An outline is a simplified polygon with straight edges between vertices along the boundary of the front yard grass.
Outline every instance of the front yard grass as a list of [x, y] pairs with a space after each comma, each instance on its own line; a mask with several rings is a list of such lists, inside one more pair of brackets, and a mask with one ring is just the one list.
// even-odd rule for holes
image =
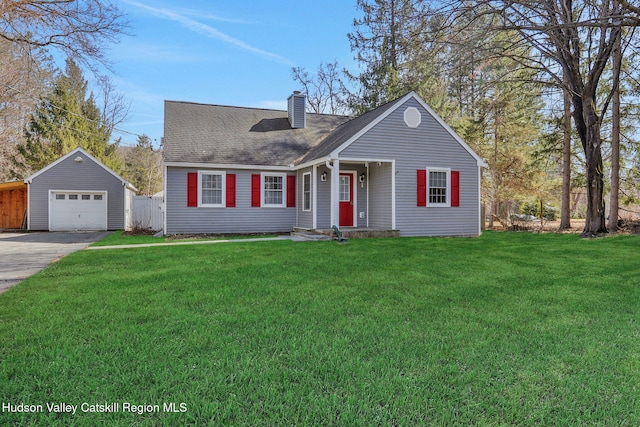
[[230, 240], [256, 238], [273, 237], [277, 237], [277, 234], [262, 234], [232, 235], [198, 235], [186, 236], [182, 235], [172, 236], [161, 236], [157, 237], [149, 234], [128, 234], [122, 231], [116, 231], [111, 233], [106, 237], [98, 241], [91, 244], [91, 246], [116, 246], [142, 244], [175, 243], [181, 243], [196, 240], [200, 241], [207, 240]]
[[[476, 239], [416, 238], [351, 240], [348, 244], [280, 241], [75, 252], [0, 296], [0, 400], [3, 405], [42, 405], [42, 413], [0, 411], [0, 425], [144, 425], [265, 425], [386, 425], [491, 425], [640, 425], [640, 237], [617, 236], [585, 241], [574, 235], [502, 233], [493, 232]], [[78, 405], [76, 414], [48, 412], [47, 402]], [[118, 412], [82, 412], [94, 405], [119, 404]], [[165, 412], [164, 404], [173, 402], [178, 412]]]

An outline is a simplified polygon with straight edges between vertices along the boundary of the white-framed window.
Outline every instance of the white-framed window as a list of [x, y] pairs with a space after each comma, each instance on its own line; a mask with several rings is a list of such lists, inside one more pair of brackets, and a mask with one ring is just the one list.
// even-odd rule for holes
[[450, 207], [450, 169], [438, 168], [427, 168], [427, 206], [438, 207]]
[[286, 207], [286, 174], [282, 173], [262, 173], [261, 186], [262, 189], [261, 194], [263, 207]]
[[204, 207], [225, 207], [225, 173], [218, 171], [199, 171], [199, 182], [198, 205]]
[[312, 173], [308, 172], [303, 174], [303, 211], [311, 211], [311, 174]]

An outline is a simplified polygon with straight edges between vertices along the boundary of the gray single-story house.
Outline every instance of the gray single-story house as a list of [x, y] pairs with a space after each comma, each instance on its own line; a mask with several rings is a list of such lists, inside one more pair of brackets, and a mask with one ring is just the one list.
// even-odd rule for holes
[[30, 176], [24, 180], [28, 187], [28, 219], [27, 229], [32, 230], [64, 231], [85, 230], [114, 230], [129, 229], [131, 225], [131, 202], [136, 190], [133, 186], [82, 148], [77, 148]]
[[164, 230], [166, 234], [200, 233], [250, 233], [290, 231], [295, 228], [306, 230], [324, 230], [336, 225], [343, 229], [397, 230], [400, 236], [476, 236], [480, 234], [480, 169], [487, 165], [414, 91], [358, 117], [306, 113], [306, 96], [295, 91], [288, 99], [288, 111], [282, 111], [169, 101], [165, 101], [164, 168], [165, 219]]

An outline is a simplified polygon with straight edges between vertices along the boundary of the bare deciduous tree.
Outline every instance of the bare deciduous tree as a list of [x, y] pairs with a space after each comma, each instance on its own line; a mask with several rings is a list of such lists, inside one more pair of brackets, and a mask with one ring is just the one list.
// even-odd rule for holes
[[124, 16], [115, 3], [108, 0], [23, 0], [19, 1], [0, 1], [0, 38], [13, 43], [20, 43], [43, 48], [57, 48], [65, 54], [95, 71], [96, 62], [107, 66], [105, 51], [106, 44], [115, 42], [118, 36], [125, 32], [127, 25]]
[[308, 72], [302, 67], [296, 67], [292, 68], [291, 73], [294, 80], [302, 85], [302, 91], [307, 97], [308, 104], [312, 112], [317, 113], [340, 114], [349, 114], [349, 108], [347, 102], [347, 91], [340, 76], [340, 72], [336, 60], [332, 63], [320, 63], [316, 76], [310, 76]]
[[101, 120], [108, 128], [110, 135], [117, 126], [127, 119], [131, 103], [126, 98], [122, 93], [118, 91], [113, 82], [108, 76], [99, 76], [98, 81], [101, 91], [101, 96], [102, 106], [101, 111], [102, 115]]
[[9, 42], [0, 39], [0, 182], [18, 178], [29, 172], [17, 166], [23, 163], [16, 146], [24, 141], [24, 128], [40, 97], [44, 95], [52, 76], [52, 72], [48, 65], [47, 59], [39, 49], [31, 49], [27, 46]]

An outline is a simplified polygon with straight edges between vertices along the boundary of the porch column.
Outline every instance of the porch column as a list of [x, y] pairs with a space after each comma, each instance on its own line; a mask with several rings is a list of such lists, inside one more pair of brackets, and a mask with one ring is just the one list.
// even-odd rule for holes
[[312, 171], [312, 181], [311, 185], [312, 203], [312, 227], [314, 230], [317, 229], [317, 194], [318, 190], [317, 177], [317, 172], [318, 166], [313, 164]]
[[333, 167], [331, 177], [331, 226], [335, 225], [339, 227], [339, 187], [340, 165], [340, 161], [337, 159], [333, 159]]

